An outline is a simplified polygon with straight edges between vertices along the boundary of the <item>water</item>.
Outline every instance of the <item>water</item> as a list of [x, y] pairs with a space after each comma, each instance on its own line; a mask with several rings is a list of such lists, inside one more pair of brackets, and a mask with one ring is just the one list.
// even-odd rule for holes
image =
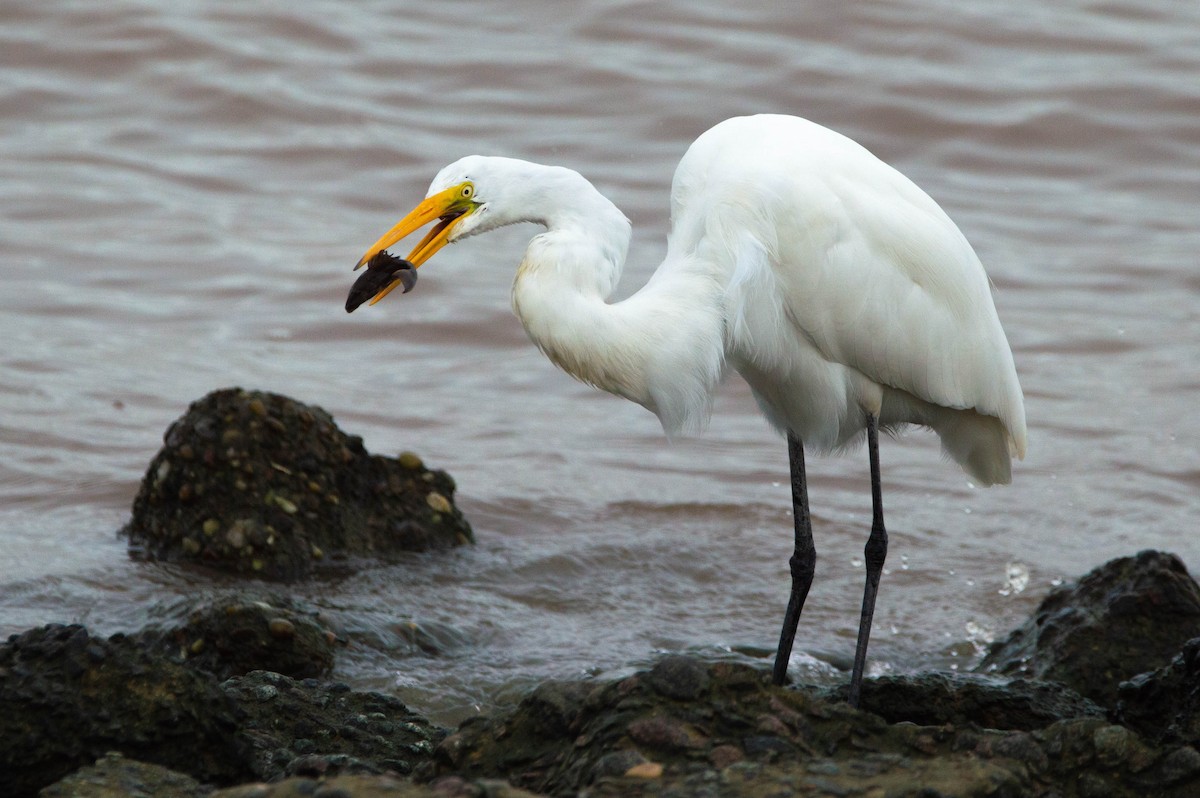
[[[785, 447], [758, 417], [743, 383], [729, 381], [705, 437], [668, 443], [647, 411], [573, 382], [536, 353], [508, 309], [508, 284], [531, 228], [510, 228], [441, 252], [412, 294], [348, 316], [341, 310], [357, 256], [422, 195], [439, 166], [472, 151], [563, 163], [585, 173], [634, 220], [635, 234], [621, 295], [641, 285], [664, 253], [669, 178], [689, 141], [720, 118], [756, 111], [796, 112], [851, 135], [911, 176], [951, 212], [987, 264], [1026, 394], [1031, 450], [1010, 488], [975, 489], [925, 432], [883, 444], [883, 475], [892, 545], [871, 648], [875, 670], [967, 666], [989, 637], [1006, 633], [1056, 582], [1145, 547], [1168, 549], [1199, 565], [1200, 441], [1195, 419], [1200, 308], [1200, 6], [1139, 0], [1058, 3], [931, 2], [667, 4], [591, 1], [568, 14], [536, 2], [296, 5], [6, 2], [0, 20], [0, 634], [50, 622], [84, 621], [102, 634], [139, 628], [171, 599], [227, 582], [181, 569], [130, 563], [116, 534], [164, 428], [201, 394], [232, 384], [281, 392], [324, 407], [376, 452], [414, 451], [455, 475], [479, 545], [294, 588], [354, 631], [336, 674], [360, 687], [389, 690], [444, 722], [505, 702], [542, 677], [621, 672], [674, 649], [753, 659], [774, 645], [786, 595], [790, 529]], [[799, 674], [834, 679], [852, 651], [869, 511], [865, 452], [808, 462], [819, 562], [793, 665]], [[402, 641], [409, 621], [439, 638], [446, 654], [426, 656]]]

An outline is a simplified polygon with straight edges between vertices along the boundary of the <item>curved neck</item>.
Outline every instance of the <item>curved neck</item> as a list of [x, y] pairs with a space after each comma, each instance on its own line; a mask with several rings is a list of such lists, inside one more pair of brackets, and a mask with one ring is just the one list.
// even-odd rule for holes
[[555, 364], [582, 381], [641, 404], [657, 414], [668, 434], [701, 427], [707, 420], [713, 391], [724, 369], [723, 320], [719, 280], [695, 258], [667, 258], [645, 286], [623, 302], [608, 303], [624, 265], [630, 230], [625, 215], [584, 180], [585, 189], [573, 184], [568, 195], [548, 198], [553, 212], [539, 219], [548, 229], [531, 240], [515, 277], [512, 294], [513, 309], [533, 341]]

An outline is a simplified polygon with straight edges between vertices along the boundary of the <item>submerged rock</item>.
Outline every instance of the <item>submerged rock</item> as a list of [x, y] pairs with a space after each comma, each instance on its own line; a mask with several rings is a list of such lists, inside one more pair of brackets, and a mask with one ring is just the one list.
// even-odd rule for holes
[[167, 629], [148, 629], [136, 637], [186, 665], [208, 671], [221, 680], [259, 670], [273, 671], [297, 679], [325, 676], [332, 670], [337, 637], [318, 617], [316, 612], [287, 597], [275, 594], [238, 593], [210, 599], [188, 611], [182, 623]]
[[327, 560], [348, 557], [384, 557], [401, 552], [453, 547], [473, 541], [471, 528], [453, 502], [454, 482], [446, 472], [427, 469], [417, 456], [391, 458], [367, 453], [360, 438], [344, 434], [325, 411], [276, 394], [235, 389], [218, 390], [196, 402], [165, 432], [164, 446], [150, 464], [133, 505], [132, 517], [124, 529], [133, 555], [171, 562], [195, 562], [224, 570], [283, 580], [303, 578]]
[[994, 645], [976, 670], [980, 672], [1057, 681], [1110, 709], [1117, 705], [1119, 683], [1137, 674], [1167, 665], [1189, 639], [1200, 636], [1200, 589], [1176, 555], [1145, 550], [1135, 556], [1113, 560], [1091, 571], [1076, 583], [1055, 589], [1043, 600], [1032, 618], [1002, 641]]

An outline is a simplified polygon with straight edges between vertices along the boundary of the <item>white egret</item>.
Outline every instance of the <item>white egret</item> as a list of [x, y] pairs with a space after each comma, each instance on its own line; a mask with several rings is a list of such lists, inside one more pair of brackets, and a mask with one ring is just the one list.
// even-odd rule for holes
[[[537, 222], [547, 229], [531, 238], [512, 287], [512, 307], [534, 343], [557, 365], [584, 382], [634, 401], [656, 413], [668, 435], [701, 429], [707, 421], [715, 390], [729, 366], [745, 377], [765, 418], [788, 438], [796, 547], [790, 561], [792, 587], [774, 667], [774, 680], [783, 684], [801, 610], [813, 578], [815, 559], [804, 470], [804, 445], [822, 453], [842, 449], [867, 435], [874, 518], [865, 548], [866, 582], [849, 696], [857, 706], [878, 584], [887, 549], [878, 458], [878, 431], [919, 424], [938, 433], [945, 453], [981, 484], [1009, 483], [1012, 457], [1023, 457], [1027, 445], [1023, 401], [1012, 355], [995, 309], [986, 272], [965, 237], [941, 208], [910, 180], [847, 137], [804, 119], [773, 114], [730, 119], [705, 132], [689, 148], [675, 172], [671, 193], [671, 229], [665, 259], [645, 286], [624, 301], [608, 302], [623, 269], [631, 226], [620, 210], [574, 170], [499, 157], [468, 156], [444, 168], [433, 179], [426, 198], [367, 251], [359, 267], [430, 221], [437, 223], [407, 257], [417, 268], [446, 244], [517, 222]], [[398, 277], [373, 296], [376, 302], [402, 280]]]

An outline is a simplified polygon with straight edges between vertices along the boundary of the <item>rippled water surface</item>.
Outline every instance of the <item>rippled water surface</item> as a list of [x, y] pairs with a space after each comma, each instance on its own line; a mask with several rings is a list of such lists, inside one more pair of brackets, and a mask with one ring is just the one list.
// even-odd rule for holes
[[[567, 8], [529, 2], [207, 4], [6, 2], [0, 17], [0, 633], [56, 621], [81, 621], [104, 633], [140, 627], [160, 604], [220, 582], [202, 574], [129, 562], [116, 534], [164, 428], [201, 394], [232, 384], [281, 392], [324, 407], [376, 452], [414, 451], [455, 475], [479, 545], [295, 588], [358, 631], [338, 674], [355, 685], [393, 691], [443, 721], [506, 701], [540, 677], [617, 672], [674, 649], [749, 657], [773, 647], [786, 596], [790, 538], [785, 447], [758, 417], [747, 389], [735, 377], [723, 388], [709, 433], [669, 444], [647, 411], [571, 381], [534, 350], [508, 309], [508, 285], [531, 228], [510, 228], [448, 249], [423, 271], [417, 292], [347, 316], [342, 308], [354, 260], [417, 200], [441, 165], [472, 151], [561, 163], [585, 173], [634, 220], [635, 235], [621, 295], [643, 283], [664, 252], [669, 179], [688, 142], [719, 119], [759, 110], [797, 113], [849, 134], [915, 179], [954, 216], [987, 264], [1026, 394], [1031, 450], [1010, 488], [975, 489], [925, 432], [883, 444], [883, 476], [892, 543], [872, 645], [873, 668], [951, 667], [972, 661], [979, 643], [1015, 624], [1055, 582], [1142, 547], [1169, 548], [1200, 567], [1200, 435], [1196, 427], [1200, 325], [1200, 4], [1143, 1], [770, 3], [631, 3], [595, 0]], [[865, 452], [808, 462], [820, 561], [793, 667], [832, 678], [852, 653], [869, 511]], [[435, 658], [407, 648], [400, 630], [411, 620], [439, 638], [447, 653]]]

